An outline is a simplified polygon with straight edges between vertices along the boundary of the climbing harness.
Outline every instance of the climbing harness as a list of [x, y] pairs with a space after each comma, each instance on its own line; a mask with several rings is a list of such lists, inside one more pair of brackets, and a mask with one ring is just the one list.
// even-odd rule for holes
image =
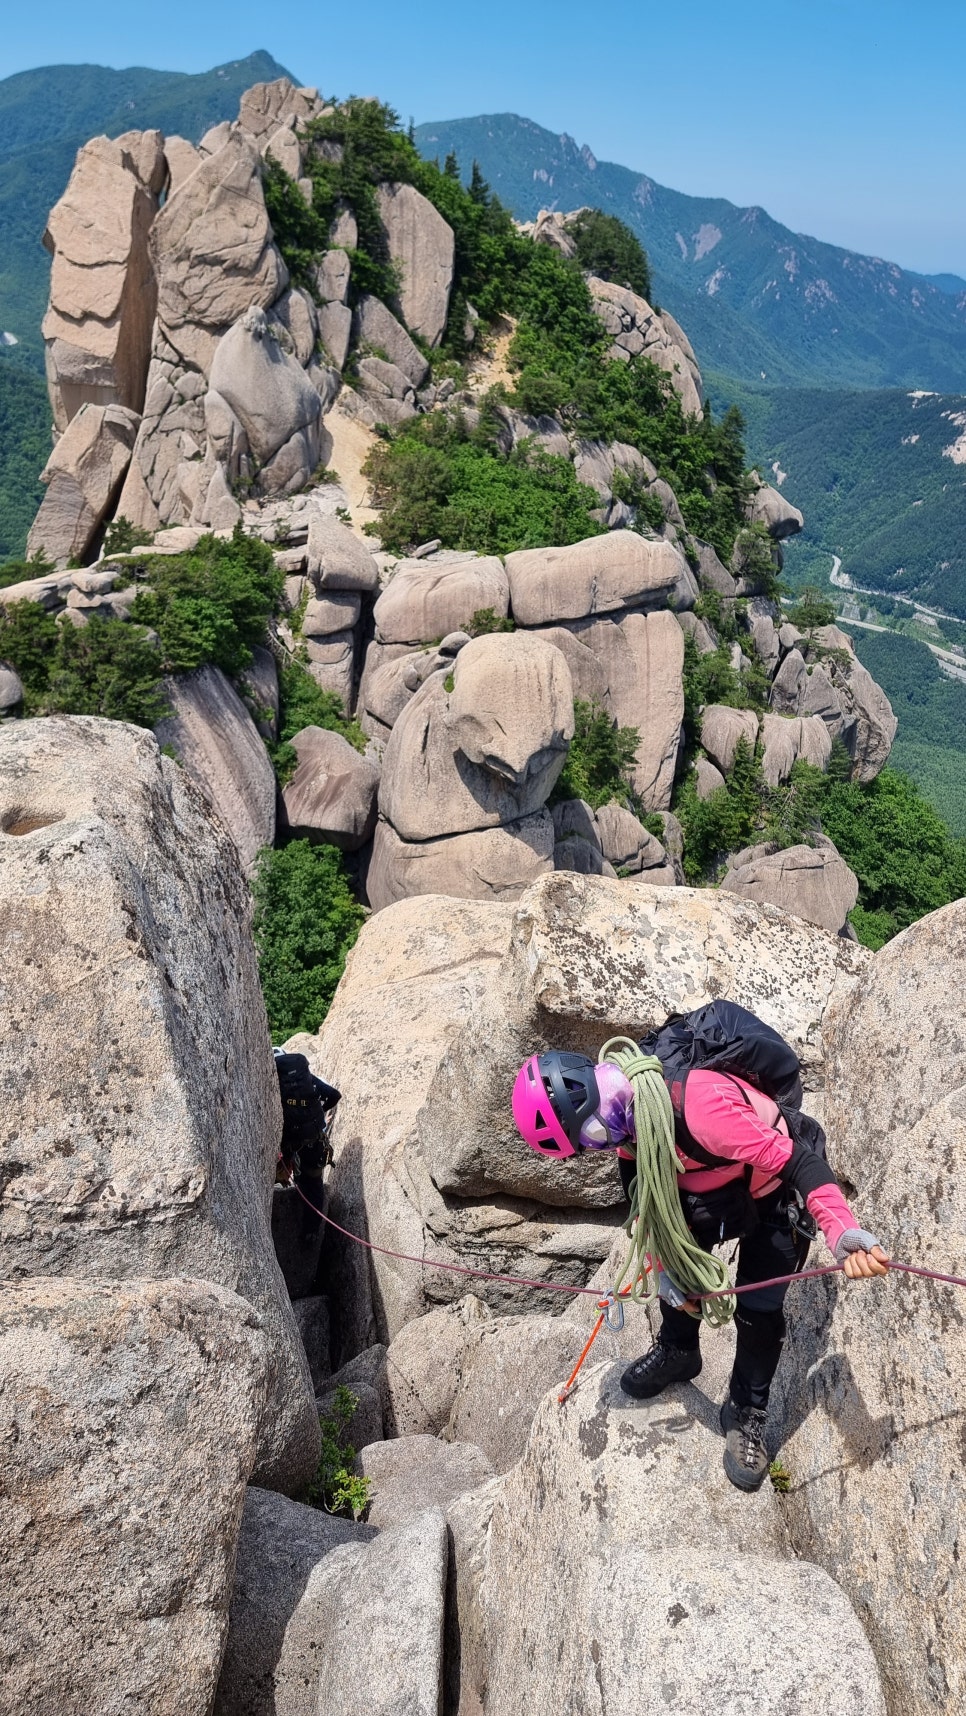
[[687, 1296], [702, 1303], [701, 1317], [714, 1328], [728, 1322], [734, 1314], [735, 1302], [725, 1262], [702, 1249], [685, 1222], [678, 1183], [679, 1163], [675, 1147], [674, 1115], [659, 1058], [646, 1054], [629, 1038], [617, 1037], [605, 1043], [599, 1059], [616, 1063], [633, 1087], [637, 1174], [631, 1188], [631, 1211], [626, 1227], [631, 1243], [615, 1287], [633, 1270], [630, 1297], [637, 1302], [652, 1303], [658, 1298], [658, 1282], [655, 1276], [648, 1285], [646, 1261], [658, 1257], [664, 1270]]

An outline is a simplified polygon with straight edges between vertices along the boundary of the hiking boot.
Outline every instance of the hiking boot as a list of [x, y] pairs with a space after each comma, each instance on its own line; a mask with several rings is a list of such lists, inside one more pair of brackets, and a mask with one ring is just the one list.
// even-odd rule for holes
[[721, 1429], [727, 1439], [723, 1459], [724, 1470], [731, 1483], [742, 1490], [755, 1491], [760, 1487], [769, 1469], [769, 1459], [764, 1440], [766, 1411], [752, 1406], [739, 1407], [729, 1398], [722, 1406], [720, 1416]]
[[699, 1347], [688, 1348], [662, 1343], [658, 1340], [647, 1353], [633, 1363], [623, 1372], [620, 1383], [622, 1390], [635, 1398], [644, 1399], [655, 1397], [672, 1384], [695, 1379], [703, 1367]]

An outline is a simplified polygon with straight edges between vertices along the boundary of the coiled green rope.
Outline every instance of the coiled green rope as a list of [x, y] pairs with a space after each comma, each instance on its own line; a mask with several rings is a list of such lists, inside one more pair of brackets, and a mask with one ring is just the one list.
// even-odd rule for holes
[[[673, 1112], [659, 1058], [644, 1054], [631, 1039], [616, 1036], [605, 1044], [598, 1058], [617, 1064], [634, 1089], [637, 1174], [631, 1189], [631, 1213], [625, 1227], [632, 1241], [614, 1293], [629, 1274], [633, 1285], [628, 1296], [640, 1302], [653, 1303], [657, 1297], [657, 1259], [679, 1287], [689, 1294], [715, 1294], [701, 1303], [701, 1317], [713, 1326], [722, 1326], [733, 1317], [735, 1305], [725, 1264], [699, 1246], [685, 1223], [677, 1181], [679, 1163], [675, 1148]], [[646, 1269], [648, 1253], [654, 1264], [649, 1287]]]

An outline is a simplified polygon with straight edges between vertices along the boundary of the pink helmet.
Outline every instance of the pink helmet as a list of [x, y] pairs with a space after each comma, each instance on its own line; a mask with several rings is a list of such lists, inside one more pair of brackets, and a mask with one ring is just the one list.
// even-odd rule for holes
[[633, 1132], [633, 1090], [623, 1074], [611, 1063], [595, 1063], [586, 1056], [569, 1052], [552, 1051], [530, 1057], [519, 1071], [512, 1094], [512, 1111], [517, 1126], [528, 1145], [542, 1155], [563, 1159], [575, 1155], [580, 1148], [609, 1149]]
[[519, 1070], [512, 1094], [512, 1109], [515, 1122], [528, 1145], [542, 1155], [560, 1158], [572, 1157], [578, 1151], [581, 1122], [597, 1108], [597, 1090], [593, 1063], [587, 1056], [551, 1051], [543, 1055], [532, 1055]]

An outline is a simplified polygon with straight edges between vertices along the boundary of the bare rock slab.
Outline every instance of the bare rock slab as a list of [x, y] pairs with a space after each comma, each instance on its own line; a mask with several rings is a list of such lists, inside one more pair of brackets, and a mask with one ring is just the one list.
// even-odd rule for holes
[[460, 1496], [475, 1489], [493, 1477], [494, 1469], [484, 1452], [472, 1443], [463, 1441], [444, 1441], [429, 1435], [410, 1435], [390, 1441], [377, 1442], [361, 1449], [357, 1459], [357, 1469], [373, 1485], [366, 1522], [379, 1527], [405, 1524], [430, 1507], [446, 1508]]
[[400, 304], [407, 327], [433, 347], [438, 345], [445, 329], [453, 278], [455, 246], [453, 231], [437, 209], [414, 186], [403, 184], [384, 184], [377, 187], [377, 200], [391, 258], [401, 274]]
[[273, 842], [275, 826], [275, 777], [265, 744], [237, 692], [220, 669], [208, 665], [190, 674], [165, 681], [165, 689], [172, 712], [155, 727], [159, 743], [169, 744], [203, 789], [234, 840], [246, 872], [251, 873], [260, 850]]
[[[617, 1366], [592, 1369], [562, 1409], [552, 1394], [541, 1405], [524, 1455], [495, 1496], [482, 1586], [487, 1638], [486, 1708], [505, 1716], [521, 1716], [537, 1702], [550, 1709], [591, 1709], [605, 1716], [691, 1716], [698, 1700], [732, 1716], [780, 1716], [791, 1709], [821, 1716], [830, 1682], [846, 1687], [850, 1706], [869, 1716], [884, 1716], [885, 1707], [871, 1650], [844, 1592], [818, 1567], [786, 1561], [776, 1499], [768, 1486], [751, 1497], [732, 1489], [722, 1471], [716, 1404], [696, 1384], [655, 1401], [632, 1405], [619, 1391]], [[559, 1602], [559, 1567], [567, 1566], [578, 1603], [573, 1611]]]
[[143, 730], [87, 716], [4, 723], [0, 733], [0, 1088], [0, 1153], [5, 1181], [16, 1183], [17, 1197], [0, 1202], [0, 1272], [6, 1280], [25, 1274], [131, 1278], [205, 1277], [245, 1296], [262, 1317], [270, 1345], [268, 1397], [258, 1436], [259, 1480], [284, 1489], [308, 1481], [318, 1458], [318, 1432], [309, 1373], [272, 1247], [268, 1216], [282, 1112], [250, 932], [250, 898], [233, 844], [193, 783]]
[[0, 1606], [0, 1652], [5, 1663], [0, 1708], [6, 1716], [29, 1710], [40, 1716], [89, 1716], [131, 1708], [173, 1716], [208, 1716], [226, 1634], [237, 1537], [246, 1481], [254, 1463], [266, 1383], [266, 1337], [250, 1304], [201, 1280], [85, 1282], [69, 1277], [8, 1282], [0, 1302], [0, 1432], [4, 1448], [4, 1500], [0, 1521], [4, 1578]]
[[[966, 1310], [960, 1290], [897, 1275], [857, 1294], [844, 1282], [815, 1283], [799, 1303], [783, 1381], [786, 1416], [792, 1428], [786, 1460], [796, 1479], [790, 1517], [793, 1544], [848, 1588], [876, 1652], [892, 1709], [915, 1716], [958, 1707], [966, 1696], [966, 1601], [961, 1532], [966, 1496], [961, 1448], [966, 1409]], [[828, 1029], [829, 1078], [826, 1114], [830, 1159], [856, 1189], [854, 1206], [894, 1257], [960, 1275], [966, 1239], [966, 1200], [960, 1164], [966, 1151], [966, 1050], [958, 1001], [966, 975], [966, 906], [961, 900], [925, 917], [879, 951]]]

